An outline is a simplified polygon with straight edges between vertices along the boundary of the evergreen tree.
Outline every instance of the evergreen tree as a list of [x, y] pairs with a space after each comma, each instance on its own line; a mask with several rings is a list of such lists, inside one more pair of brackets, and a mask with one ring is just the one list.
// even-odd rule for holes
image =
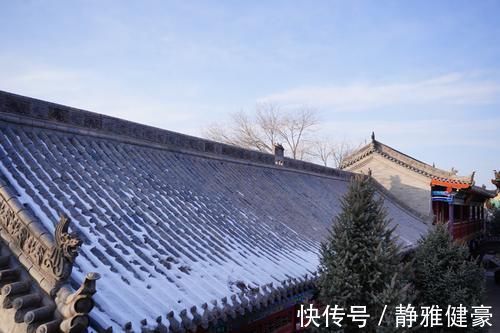
[[[351, 183], [350, 188], [341, 202], [342, 206], [342, 211], [335, 219], [326, 242], [322, 243], [320, 265], [320, 275], [318, 283], [319, 291], [318, 299], [322, 305], [337, 305], [349, 312], [351, 306], [366, 306], [370, 317], [365, 328], [361, 329], [344, 315], [343, 326], [343, 332], [390, 332], [395, 331], [394, 315], [388, 311], [394, 309], [396, 305], [409, 303], [408, 288], [409, 284], [405, 281], [408, 271], [408, 266], [401, 263], [401, 249], [395, 238], [381, 198], [377, 198], [371, 178], [360, 176], [356, 176]], [[378, 326], [380, 315], [386, 304], [387, 309], [382, 326]], [[335, 330], [330, 326], [329, 330]]]
[[500, 236], [500, 208], [494, 207], [493, 207], [491, 212], [491, 216], [488, 222], [488, 232], [493, 236]]
[[[419, 246], [415, 252], [413, 284], [417, 292], [416, 304], [420, 306], [438, 305], [445, 313], [448, 306], [457, 306], [461, 304], [470, 310], [471, 306], [481, 305], [484, 292], [484, 277], [482, 269], [470, 255], [465, 247], [454, 242], [447, 229], [443, 225], [438, 225], [428, 235], [419, 242]], [[477, 331], [470, 328], [464, 331]]]

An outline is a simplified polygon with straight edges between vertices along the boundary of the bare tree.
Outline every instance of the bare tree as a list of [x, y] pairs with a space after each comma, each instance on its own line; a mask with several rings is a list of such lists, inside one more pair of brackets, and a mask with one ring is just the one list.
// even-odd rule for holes
[[255, 149], [262, 151], [270, 152], [272, 146], [262, 137], [260, 127], [245, 113], [240, 111], [231, 115], [231, 120], [229, 124], [213, 124], [204, 131], [204, 136], [212, 140], [251, 149]]
[[316, 140], [313, 145], [313, 147], [310, 151], [309, 154], [314, 158], [320, 161], [324, 166], [328, 166], [333, 158], [335, 153], [335, 146], [331, 141], [327, 140]]
[[255, 115], [253, 117], [243, 112], [239, 112], [232, 115], [229, 125], [212, 125], [204, 132], [204, 136], [213, 140], [270, 153], [274, 151], [274, 144], [281, 143], [286, 146], [286, 150], [294, 159], [299, 158], [304, 158], [307, 152], [307, 148], [306, 144], [310, 137], [314, 128], [318, 122], [315, 110], [307, 107], [291, 110], [282, 110], [278, 105], [270, 103], [257, 104]]
[[336, 144], [335, 149], [333, 156], [334, 162], [334, 166], [339, 169], [342, 165], [345, 159], [357, 149], [359, 148], [348, 143], [348, 142], [344, 140]]
[[268, 152], [272, 152], [275, 144], [277, 144], [280, 139], [280, 135], [281, 129], [284, 124], [284, 120], [282, 115], [280, 113], [280, 109], [278, 105], [271, 103], [262, 103], [256, 105], [256, 122], [257, 126], [261, 129], [262, 135], [267, 143], [270, 144], [266, 147]]
[[228, 124], [222, 124], [212, 125], [204, 131], [204, 136], [213, 140], [273, 154], [275, 144], [280, 143], [285, 146], [285, 151], [291, 158], [321, 163], [326, 166], [340, 167], [344, 160], [356, 148], [345, 140], [338, 142], [334, 142], [326, 138], [320, 139], [314, 136], [314, 131], [319, 123], [316, 110], [309, 107], [302, 107], [291, 110], [284, 110], [276, 104], [270, 103], [257, 104], [254, 114], [239, 112], [232, 114]]
[[304, 142], [308, 140], [310, 133], [318, 123], [318, 119], [316, 115], [316, 111], [314, 109], [307, 107], [302, 107], [293, 113], [289, 113], [285, 115], [283, 123], [280, 129], [280, 136], [286, 143], [290, 150], [291, 155], [294, 159], [298, 158], [300, 153], [305, 154], [304, 146]]
[[313, 157], [317, 160], [321, 162], [325, 166], [332, 166], [336, 168], [340, 168], [340, 167], [347, 156], [351, 154], [356, 148], [345, 140], [338, 142], [334, 142], [328, 139], [324, 139], [315, 141], [313, 146], [309, 153]]

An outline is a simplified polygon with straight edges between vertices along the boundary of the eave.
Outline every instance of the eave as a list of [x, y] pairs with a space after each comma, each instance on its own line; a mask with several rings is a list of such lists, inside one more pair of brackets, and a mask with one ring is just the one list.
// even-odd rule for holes
[[375, 154], [403, 167], [436, 181], [447, 182], [461, 186], [466, 186], [470, 187], [473, 183], [473, 176], [457, 176], [455, 173], [440, 169], [418, 160], [380, 142], [373, 139], [370, 143], [361, 148], [346, 158], [342, 164], [341, 169], [347, 169], [358, 164], [372, 155]]

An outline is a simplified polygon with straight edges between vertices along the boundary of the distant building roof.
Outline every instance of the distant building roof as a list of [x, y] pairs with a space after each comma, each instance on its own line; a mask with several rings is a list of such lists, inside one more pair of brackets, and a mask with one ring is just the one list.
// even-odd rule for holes
[[470, 176], [457, 176], [455, 171], [448, 171], [440, 169], [418, 160], [395, 149], [376, 140], [373, 134], [371, 142], [357, 150], [346, 158], [341, 165], [341, 169], [344, 169], [367, 158], [373, 154], [377, 154], [389, 160], [402, 166], [432, 179], [440, 180], [453, 183], [471, 185], [473, 184], [473, 174]]
[[[72, 219], [71, 229], [81, 236], [83, 243], [72, 273], [72, 279], [81, 282], [87, 272], [98, 271], [102, 277], [97, 284], [96, 307], [92, 313], [93, 320], [102, 327], [123, 327], [128, 321], [137, 324], [143, 317], [153, 322], [156, 317], [169, 313], [170, 325], [199, 323], [209, 311], [221, 313], [254, 304], [261, 297], [279, 294], [281, 290], [306, 282], [317, 268], [319, 246], [333, 218], [341, 209], [340, 201], [353, 174], [308, 163], [285, 158], [283, 166], [275, 165], [273, 156], [138, 124], [102, 115], [8, 93], [0, 92], [0, 177], [18, 193], [20, 202], [30, 209], [48, 231], [53, 233], [60, 211]], [[379, 192], [384, 196], [387, 209], [402, 243], [411, 246], [427, 231], [428, 226], [387, 193]]]

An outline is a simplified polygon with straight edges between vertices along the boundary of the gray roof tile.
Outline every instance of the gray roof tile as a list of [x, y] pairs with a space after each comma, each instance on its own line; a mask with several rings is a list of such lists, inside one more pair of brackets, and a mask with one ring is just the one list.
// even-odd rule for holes
[[[180, 324], [191, 316], [192, 307], [197, 306], [196, 322], [206, 322], [213, 314], [206, 311], [218, 304], [219, 312], [228, 307], [229, 317], [247, 306], [258, 307], [252, 300], [260, 299], [265, 303], [288, 293], [287, 289], [264, 288], [256, 295], [247, 294], [243, 299], [231, 297], [242, 290], [235, 285], [253, 288], [271, 283], [278, 286], [293, 277], [298, 283], [317, 269], [319, 245], [334, 217], [340, 210], [340, 199], [348, 187], [348, 179], [268, 164], [269, 156], [194, 139], [186, 140], [171, 133], [147, 132], [144, 137], [154, 136], [156, 142], [163, 134], [166, 142], [177, 141], [198, 151], [207, 149], [233, 156], [241, 155], [254, 161], [222, 159], [212, 155], [199, 155], [143, 144], [128, 143], [118, 137], [111, 139], [59, 130], [13, 124], [0, 118], [0, 174], [19, 192], [21, 201], [32, 206], [33, 211], [49, 231], [53, 231], [59, 212], [64, 212], [73, 219], [72, 228], [82, 236], [84, 242], [73, 272], [73, 278], [80, 281], [89, 270], [98, 270], [102, 275], [95, 298], [98, 304], [92, 315], [103, 327], [123, 325], [129, 321], [136, 323], [145, 318], [152, 324], [159, 315], [173, 311], [170, 323]], [[390, 200], [385, 200], [389, 215], [399, 226], [397, 230], [403, 243], [411, 246], [428, 228], [423, 222]], [[117, 134], [131, 128], [119, 123], [115, 126], [106, 118], [102, 118], [102, 126]], [[267, 300], [261, 295], [266, 289], [272, 296]]]

